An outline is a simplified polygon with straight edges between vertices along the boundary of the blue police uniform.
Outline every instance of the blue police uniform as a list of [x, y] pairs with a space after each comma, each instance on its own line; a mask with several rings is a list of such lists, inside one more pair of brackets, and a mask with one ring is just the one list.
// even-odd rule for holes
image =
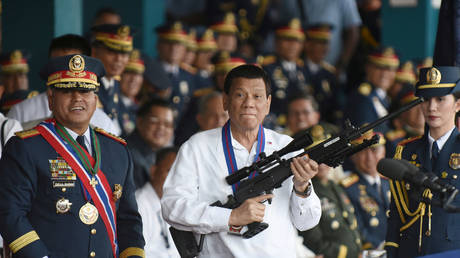
[[112, 119], [117, 119], [121, 109], [120, 98], [121, 93], [120, 90], [120, 84], [118, 80], [113, 79], [112, 86], [106, 87], [104, 80], [101, 80], [101, 85], [99, 88], [98, 95], [100, 103], [105, 113]]
[[388, 180], [381, 178], [380, 190], [373, 186], [365, 179], [361, 173], [352, 173], [351, 175], [343, 180], [342, 184], [355, 209], [355, 213], [358, 223], [358, 227], [362, 237], [363, 249], [371, 249], [376, 248], [384, 241], [387, 227], [387, 215], [386, 215], [390, 205], [390, 190]]
[[[389, 253], [389, 257], [414, 257], [422, 255], [441, 252], [460, 248], [460, 215], [457, 213], [450, 213], [446, 212], [440, 207], [431, 205], [431, 233], [428, 229], [429, 218], [425, 217], [422, 229], [422, 245], [419, 250], [420, 223], [419, 220], [409, 226], [408, 223], [412, 218], [404, 212], [402, 207], [398, 208], [394, 200], [395, 196], [400, 196], [398, 192], [393, 192], [393, 202], [391, 206], [388, 230], [386, 241], [397, 244], [399, 248], [390, 248]], [[460, 162], [460, 138], [458, 130], [454, 129], [439, 154], [438, 160], [435, 167], [432, 166], [430, 156], [430, 148], [427, 134], [404, 141], [399, 144], [395, 154], [395, 158], [408, 160], [412, 163], [427, 171], [435, 173], [443, 183], [447, 183], [459, 188], [460, 167], [454, 166], [452, 162]], [[407, 184], [401, 185], [404, 189], [400, 190], [408, 193], [403, 195], [409, 196], [408, 210], [412, 212], [416, 211], [419, 205], [418, 199], [422, 194], [423, 189], [418, 189]], [[460, 203], [460, 198], [457, 197], [452, 204], [458, 206]], [[440, 198], [435, 194], [433, 198], [435, 199]], [[403, 222], [401, 216], [405, 217]], [[398, 197], [398, 204], [401, 205]], [[401, 227], [405, 230], [400, 231]]]
[[[132, 172], [133, 166], [131, 156], [123, 140], [100, 129], [88, 129], [84, 135], [71, 136], [71, 132], [65, 134], [67, 122], [59, 126], [64, 133], [60, 135], [55, 132], [59, 121], [51, 120], [42, 123], [33, 129], [17, 133], [7, 144], [0, 162], [0, 231], [15, 257], [96, 257], [144, 257], [142, 229], [142, 221], [137, 209]], [[40, 73], [47, 74], [47, 84], [55, 95], [59, 89], [65, 92], [75, 90], [86, 92], [96, 90], [99, 85], [98, 79], [105, 73], [102, 63], [97, 59], [81, 55], [72, 55], [52, 58]], [[82, 148], [90, 146], [95, 161], [93, 166]], [[72, 142], [71, 137], [87, 139], [91, 144]]]
[[[35, 129], [21, 133], [11, 139], [7, 145], [0, 161], [1, 172], [0, 189], [0, 229], [4, 238], [9, 244], [18, 239], [24, 239], [22, 245], [16, 246], [17, 250], [12, 248], [15, 257], [87, 257], [93, 252], [99, 257], [113, 257], [111, 246], [104, 223], [100, 217], [93, 225], [87, 225], [79, 220], [79, 209], [87, 202], [82, 189], [80, 179], [68, 180], [67, 187], [53, 187], [54, 181], [50, 167], [50, 162], [60, 158], [56, 151]], [[132, 179], [132, 172], [133, 166], [131, 156], [125, 146], [103, 131], [96, 131], [101, 148], [101, 169], [104, 173], [113, 191], [115, 184], [122, 185], [122, 197], [116, 202], [117, 220], [117, 234], [120, 253], [130, 247], [137, 248], [143, 248], [144, 242], [142, 235], [142, 221], [138, 213], [134, 193], [135, 188]], [[67, 199], [72, 204], [68, 212], [61, 214], [56, 212], [56, 202], [62, 198]]]
[[312, 93], [313, 91], [312, 87], [307, 82], [305, 76], [303, 62], [300, 61], [294, 64], [293, 69], [289, 71], [282, 65], [282, 61], [280, 58], [273, 56], [264, 58], [264, 70], [266, 71], [270, 78], [272, 90], [271, 112], [267, 118], [273, 120], [276, 124], [284, 125], [287, 112], [288, 100], [293, 96], [300, 93]]
[[136, 103], [125, 104], [122, 100], [120, 103], [120, 109], [118, 117], [118, 121], [122, 130], [122, 136], [126, 137], [134, 131], [136, 124], [136, 113], [139, 107]]
[[[450, 213], [438, 206], [441, 199], [440, 194], [421, 187], [417, 187], [403, 181], [391, 180], [392, 202], [390, 208], [385, 248], [389, 257], [412, 257], [460, 249], [460, 213]], [[421, 171], [433, 173], [438, 177], [441, 184], [448, 183], [459, 189], [460, 185], [458, 178], [460, 174], [460, 134], [452, 122], [452, 128], [439, 138], [434, 140], [446, 139], [439, 152], [435, 162], [431, 159], [432, 148], [429, 136], [429, 126], [426, 125], [424, 135], [407, 139], [399, 143], [395, 152], [394, 159], [404, 159], [419, 167]], [[430, 67], [421, 69], [416, 87], [415, 95], [426, 99], [452, 94], [459, 91], [460, 67]], [[460, 199], [457, 195], [451, 205], [460, 206]]]
[[172, 89], [171, 100], [174, 108], [179, 119], [180, 119], [185, 108], [189, 103], [195, 89], [195, 81], [196, 79], [194, 75], [183, 69], [179, 67], [177, 74], [169, 73], [168, 75], [170, 79], [172, 85]]
[[[386, 97], [383, 98], [377, 94], [376, 88], [371, 84], [367, 82], [363, 82], [354, 93], [352, 93], [348, 100], [347, 108], [345, 113], [344, 118], [349, 118], [352, 123], [357, 126], [360, 126], [366, 123], [370, 123], [388, 114], [389, 105], [390, 105], [388, 98]], [[389, 122], [385, 122], [375, 128], [374, 127], [374, 131], [385, 133], [389, 131], [390, 127]]]
[[332, 123], [338, 123], [343, 116], [341, 102], [340, 98], [343, 98], [343, 94], [342, 94], [336, 79], [334, 72], [335, 72], [335, 68], [331, 65], [323, 61], [319, 66], [317, 71], [312, 71], [308, 63], [304, 66], [305, 68], [305, 74], [308, 79], [308, 81], [313, 87], [313, 94], [317, 102], [320, 104], [319, 107], [322, 119]]

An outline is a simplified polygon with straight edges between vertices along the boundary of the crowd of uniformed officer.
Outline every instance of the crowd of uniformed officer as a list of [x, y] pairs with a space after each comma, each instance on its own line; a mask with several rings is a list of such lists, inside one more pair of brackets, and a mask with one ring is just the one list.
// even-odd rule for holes
[[[366, 61], [358, 68], [365, 72], [358, 85], [348, 85], [340, 78], [333, 66], [325, 61], [334, 27], [329, 23], [304, 24], [298, 17], [292, 17], [283, 23], [271, 24], [268, 13], [263, 16], [263, 2], [239, 8], [237, 12], [223, 12], [222, 6], [233, 1], [215, 1], [221, 3], [207, 7], [220, 9], [203, 24], [189, 23], [178, 20], [168, 20], [155, 30], [158, 40], [156, 47], [159, 56], [152, 58], [133, 48], [133, 28], [121, 22], [119, 14], [111, 8], [103, 9], [95, 20], [94, 25], [85, 37], [88, 41], [83, 49], [77, 42], [83, 37], [70, 39], [61, 46], [62, 54], [86, 54], [100, 60], [105, 69], [105, 74], [99, 78], [97, 111], [100, 117], [89, 123], [119, 136], [128, 136], [135, 131], [137, 110], [151, 98], [161, 98], [168, 101], [174, 113], [174, 136], [167, 145], [180, 145], [200, 129], [196, 120], [200, 101], [205, 97], [223, 91], [223, 83], [226, 73], [238, 65], [249, 63], [261, 66], [269, 76], [272, 90], [271, 109], [264, 123], [265, 127], [285, 133], [294, 133], [301, 129], [309, 129], [313, 137], [323, 140], [340, 131], [346, 118], [356, 126], [371, 123], [415, 99], [416, 84], [419, 68], [432, 66], [429, 59], [400, 63], [397, 51], [389, 46], [376, 48], [366, 53]], [[376, 128], [371, 134], [358, 139], [356, 143], [377, 133], [382, 139], [369, 149], [354, 155], [344, 165], [345, 174], [339, 177], [328, 175], [330, 168], [325, 166], [312, 182], [321, 201], [323, 214], [319, 225], [308, 232], [299, 232], [304, 238], [304, 244], [316, 254], [326, 257], [356, 257], [362, 249], [383, 249], [390, 205], [390, 188], [387, 179], [379, 175], [376, 166], [379, 160], [386, 156], [393, 157], [397, 143], [406, 138], [423, 135], [425, 124], [420, 107], [416, 107]], [[27, 74], [29, 70], [27, 50], [18, 50], [2, 53], [0, 57], [1, 86], [0, 91], [0, 110], [7, 118], [21, 120], [24, 129], [30, 129], [43, 119], [50, 118], [51, 114], [38, 115], [22, 121], [17, 115], [48, 108], [48, 101], [36, 91], [29, 88]], [[5, 242], [16, 252], [34, 240], [29, 237], [17, 248], [17, 242]], [[441, 177], [457, 179], [455, 169], [451, 164], [448, 175]], [[273, 35], [272, 48], [267, 52], [267, 44], [261, 44]], [[18, 138], [34, 136], [35, 131], [25, 131]], [[44, 74], [44, 79], [49, 81], [48, 74]], [[70, 50], [82, 50], [75, 53]]]

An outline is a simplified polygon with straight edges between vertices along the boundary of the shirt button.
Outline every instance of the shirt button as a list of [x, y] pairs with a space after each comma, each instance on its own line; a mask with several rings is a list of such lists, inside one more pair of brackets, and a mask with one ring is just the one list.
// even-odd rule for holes
[[96, 229], [91, 229], [91, 234], [94, 235], [96, 234]]
[[96, 255], [94, 251], [90, 252], [90, 257], [95, 257]]

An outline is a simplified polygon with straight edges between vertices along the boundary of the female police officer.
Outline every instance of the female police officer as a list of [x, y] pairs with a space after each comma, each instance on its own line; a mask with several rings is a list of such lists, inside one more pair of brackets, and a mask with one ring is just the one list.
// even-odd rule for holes
[[[434, 173], [443, 182], [460, 187], [459, 177], [460, 173], [460, 135], [454, 123], [455, 113], [460, 110], [460, 67], [431, 67], [421, 69], [415, 95], [426, 100], [421, 104], [423, 114], [426, 122], [424, 135], [408, 139], [399, 143], [395, 155], [395, 159], [406, 159], [423, 170]], [[392, 200], [386, 240], [386, 247], [389, 257], [413, 257], [433, 253], [437, 253], [460, 248], [460, 214], [447, 212], [430, 200], [439, 200], [439, 194], [423, 188], [419, 188], [401, 181], [392, 181], [390, 185], [392, 192]], [[460, 197], [456, 197], [453, 204], [457, 206], [460, 202]]]

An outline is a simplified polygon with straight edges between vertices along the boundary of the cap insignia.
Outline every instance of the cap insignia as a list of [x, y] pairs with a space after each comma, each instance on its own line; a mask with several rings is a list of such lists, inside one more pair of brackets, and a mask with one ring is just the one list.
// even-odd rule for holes
[[178, 22], [175, 22], [173, 25], [173, 30], [176, 31], [181, 31], [182, 29], [182, 23]]
[[292, 19], [289, 25], [290, 28], [292, 29], [299, 30], [301, 26], [300, 21], [299, 19], [295, 18], [296, 19]]
[[84, 70], [85, 66], [85, 62], [82, 56], [78, 55], [76, 55], [72, 57], [69, 62], [69, 67], [70, 71], [75, 72], [80, 72]]
[[135, 49], [137, 50], [133, 50], [130, 55], [130, 59], [131, 61], [135, 61], [139, 59], [140, 59], [140, 54], [139, 50]]
[[129, 36], [130, 32], [130, 27], [126, 25], [122, 26], [117, 30], [117, 35], [122, 38], [125, 38]]
[[386, 48], [383, 53], [383, 56], [386, 57], [392, 57], [395, 53], [393, 48]]
[[234, 24], [235, 22], [235, 17], [233, 13], [227, 13], [224, 18], [224, 23], [227, 24]]
[[431, 84], [439, 84], [441, 80], [441, 74], [439, 70], [434, 67], [432, 67], [427, 73], [427, 78], [426, 78], [428, 83]]
[[16, 50], [11, 53], [10, 58], [12, 63], [19, 63], [23, 57], [22, 53], [20, 52], [22, 51]]

